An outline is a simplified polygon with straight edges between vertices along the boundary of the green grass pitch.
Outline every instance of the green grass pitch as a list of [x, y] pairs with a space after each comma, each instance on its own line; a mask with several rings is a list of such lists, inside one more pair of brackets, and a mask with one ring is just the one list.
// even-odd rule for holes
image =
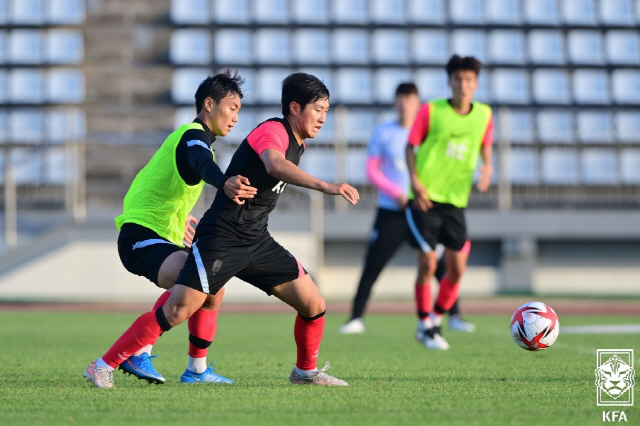
[[[0, 425], [322, 425], [601, 425], [603, 407], [597, 407], [594, 380], [596, 349], [636, 349], [636, 361], [640, 355], [640, 334], [580, 335], [561, 334], [552, 349], [531, 353], [517, 347], [509, 335], [509, 315], [468, 317], [479, 327], [475, 334], [444, 332], [452, 350], [439, 352], [426, 350], [413, 339], [415, 319], [408, 315], [368, 315], [366, 335], [343, 336], [336, 329], [346, 317], [341, 314], [328, 315], [319, 364], [329, 359], [333, 365], [329, 372], [351, 384], [346, 388], [325, 388], [289, 385], [288, 376], [296, 358], [293, 331], [294, 314], [220, 314], [218, 332], [208, 359], [215, 359], [218, 373], [236, 380], [236, 385], [182, 385], [177, 382], [186, 365], [187, 333], [185, 324], [162, 336], [154, 350], [156, 367], [169, 380], [164, 386], [152, 385], [116, 371], [114, 390], [94, 389], [81, 375], [86, 364], [103, 353], [137, 316], [133, 314], [85, 313], [0, 312]], [[561, 316], [561, 327], [572, 325], [638, 323], [638, 317], [610, 316]], [[640, 402], [634, 407], [614, 408], [625, 411], [629, 424], [640, 424]]]

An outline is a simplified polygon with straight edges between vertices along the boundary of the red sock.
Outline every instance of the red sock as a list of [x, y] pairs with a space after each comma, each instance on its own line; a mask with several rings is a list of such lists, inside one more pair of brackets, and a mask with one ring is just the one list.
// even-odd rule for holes
[[459, 295], [460, 287], [459, 283], [454, 283], [448, 280], [446, 276], [440, 280], [440, 287], [439, 292], [436, 303], [439, 309], [443, 311], [438, 313], [440, 313], [449, 311], [457, 299]]
[[188, 319], [189, 339], [189, 356], [196, 358], [202, 358], [207, 356], [208, 348], [214, 339], [217, 327], [217, 318], [219, 310], [214, 311], [199, 309]]
[[[165, 291], [157, 300], [154, 305], [152, 310], [155, 311], [164, 305], [170, 296], [171, 294], [169, 291]], [[154, 346], [158, 338], [154, 338], [152, 342], [148, 343], [151, 345]]]
[[151, 341], [158, 338], [163, 331], [157, 320], [155, 311], [151, 311], [140, 316], [118, 340], [113, 345], [105, 354], [102, 358], [111, 368], [116, 368], [130, 356], [145, 346]]
[[415, 284], [415, 296], [418, 318], [423, 319], [429, 316], [429, 312], [431, 311], [433, 302], [432, 297], [431, 286], [429, 282], [424, 284]]
[[294, 327], [294, 336], [297, 347], [297, 360], [296, 365], [299, 369], [306, 370], [313, 370], [317, 368], [317, 360], [319, 353], [319, 348], [323, 335], [325, 323], [324, 314], [319, 318], [311, 320], [305, 319], [297, 314]]

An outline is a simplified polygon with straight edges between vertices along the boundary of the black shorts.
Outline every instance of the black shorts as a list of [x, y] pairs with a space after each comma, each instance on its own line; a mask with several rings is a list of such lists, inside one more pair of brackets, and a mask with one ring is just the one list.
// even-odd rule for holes
[[465, 209], [448, 204], [432, 202], [433, 207], [426, 212], [422, 212], [409, 205], [406, 210], [407, 220], [410, 231], [410, 241], [412, 246], [424, 252], [429, 252], [435, 249], [438, 242], [451, 249], [458, 251], [462, 249], [466, 242], [467, 238], [466, 222], [464, 212]]
[[118, 250], [120, 258], [125, 268], [130, 272], [137, 275], [145, 277], [158, 286], [158, 273], [161, 266], [168, 256], [177, 251], [186, 251], [183, 247], [178, 246], [162, 237], [152, 230], [146, 227], [133, 223], [124, 223], [121, 228], [118, 239]]
[[192, 249], [176, 282], [180, 284], [208, 294], [215, 294], [234, 276], [256, 287], [270, 295], [272, 287], [300, 278], [308, 273], [291, 253], [279, 244], [270, 236], [250, 245], [236, 246], [232, 244], [226, 245], [218, 238], [214, 244], [210, 244], [211, 240], [205, 237], [198, 236], [197, 240], [192, 244]]

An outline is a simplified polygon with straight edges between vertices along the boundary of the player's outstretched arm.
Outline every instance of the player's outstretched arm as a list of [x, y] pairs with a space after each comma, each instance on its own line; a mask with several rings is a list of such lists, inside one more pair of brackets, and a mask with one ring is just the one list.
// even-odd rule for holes
[[414, 146], [410, 144], [406, 144], [406, 156], [407, 166], [409, 170], [411, 183], [414, 195], [414, 206], [424, 212], [433, 207], [429, 197], [428, 191], [420, 181], [417, 175], [415, 165], [415, 159]]
[[281, 151], [274, 149], [267, 149], [259, 156], [264, 164], [268, 174], [286, 183], [315, 190], [332, 195], [341, 195], [354, 206], [359, 199], [359, 195], [356, 189], [345, 183], [335, 184], [331, 184], [323, 181], [305, 172], [287, 159]]

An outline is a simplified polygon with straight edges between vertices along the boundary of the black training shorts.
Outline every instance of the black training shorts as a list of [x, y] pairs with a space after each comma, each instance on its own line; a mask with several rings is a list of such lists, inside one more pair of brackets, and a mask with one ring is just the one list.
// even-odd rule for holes
[[407, 223], [410, 230], [410, 241], [412, 246], [424, 252], [429, 252], [435, 249], [438, 242], [451, 249], [457, 251], [461, 250], [466, 242], [467, 238], [466, 222], [464, 212], [465, 208], [460, 208], [450, 204], [438, 203], [432, 201], [433, 207], [426, 212], [422, 212], [410, 205], [406, 209]]
[[180, 284], [208, 294], [216, 294], [233, 276], [237, 277], [270, 295], [273, 287], [296, 279], [306, 275], [306, 271], [293, 255], [268, 235], [257, 242], [247, 245], [225, 244], [222, 238], [218, 238], [214, 241], [210, 238], [198, 236], [197, 240], [192, 244], [192, 249], [176, 282]]
[[155, 232], [148, 228], [134, 223], [124, 223], [121, 228], [118, 239], [118, 250], [120, 258], [125, 268], [130, 272], [137, 275], [145, 277], [158, 286], [158, 272], [163, 262], [173, 253], [177, 251], [186, 251], [183, 247], [178, 246], [160, 236]]

